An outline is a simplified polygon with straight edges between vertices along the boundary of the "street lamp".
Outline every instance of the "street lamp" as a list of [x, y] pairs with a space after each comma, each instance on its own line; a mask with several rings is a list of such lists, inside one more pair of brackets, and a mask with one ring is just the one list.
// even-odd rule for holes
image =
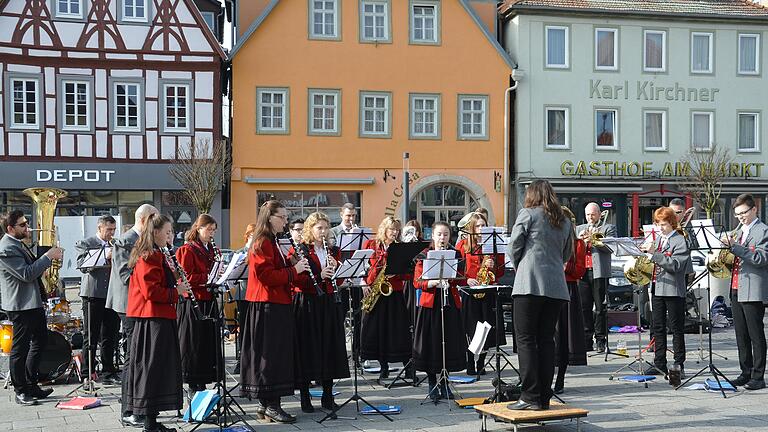
[[404, 151], [403, 156], [403, 196], [402, 219], [403, 224], [409, 220], [409, 204], [410, 200], [409, 181], [409, 153]]

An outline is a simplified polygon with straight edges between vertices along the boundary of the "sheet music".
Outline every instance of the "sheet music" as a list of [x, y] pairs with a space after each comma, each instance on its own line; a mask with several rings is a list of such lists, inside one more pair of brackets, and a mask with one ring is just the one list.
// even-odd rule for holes
[[215, 282], [216, 285], [223, 285], [229, 280], [238, 278], [242, 276], [247, 276], [246, 268], [248, 263], [248, 252], [240, 252], [238, 253], [234, 253], [224, 272]]
[[443, 250], [429, 250], [427, 257], [423, 262], [423, 267], [424, 271], [421, 278], [425, 280], [450, 279], [453, 279], [457, 277], [457, 271], [458, 259], [456, 259], [456, 252], [452, 250], [445, 251]]
[[79, 268], [84, 269], [90, 269], [104, 267], [111, 267], [110, 263], [107, 261], [106, 257], [107, 251], [111, 250], [111, 247], [107, 246], [99, 249], [91, 249], [87, 251], [88, 256], [87, 256], [79, 267]]
[[507, 246], [507, 238], [505, 235], [505, 229], [502, 227], [494, 227], [486, 226], [480, 228], [480, 242], [482, 245], [482, 254], [494, 254], [494, 241], [496, 246], [495, 253], [503, 253]]
[[490, 331], [492, 327], [490, 323], [484, 322], [477, 322], [475, 332], [470, 344], [469, 345], [468, 350], [474, 354], [478, 355], [482, 352], [485, 342]]
[[371, 228], [363, 227], [355, 227], [349, 232], [343, 232], [340, 236], [340, 251], [352, 251], [361, 249], [367, 240], [374, 238], [373, 230]]
[[719, 247], [723, 244], [720, 239], [721, 237], [715, 230], [715, 228], [712, 219], [698, 219], [689, 221], [693, 231], [696, 235], [696, 239], [700, 247], [707, 247], [708, 244], [712, 247]]
[[635, 239], [627, 237], [622, 237], [618, 238], [614, 237], [605, 237], [602, 241], [613, 250], [616, 256], [644, 256], [645, 254], [639, 248]]
[[355, 251], [351, 257], [341, 263], [334, 274], [333, 279], [351, 278], [362, 277], [365, 275], [366, 267], [365, 263], [369, 261], [374, 252], [372, 249], [361, 249]]

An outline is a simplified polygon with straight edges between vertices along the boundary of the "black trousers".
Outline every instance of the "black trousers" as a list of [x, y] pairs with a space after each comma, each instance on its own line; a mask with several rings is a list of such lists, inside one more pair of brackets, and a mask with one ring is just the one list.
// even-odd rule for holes
[[[127, 342], [125, 349], [124, 365], [129, 365], [129, 362], [131, 354], [130, 350], [135, 322], [135, 318], [128, 317], [124, 314], [118, 313], [122, 325], [124, 336]], [[130, 385], [130, 380], [127, 374], [127, 367], [124, 366], [122, 380], [122, 395], [127, 395], [127, 386]], [[122, 398], [121, 411], [123, 416], [131, 415], [132, 411], [127, 406], [127, 401], [125, 397]]]
[[673, 336], [673, 341], [674, 363], [680, 365], [684, 364], [686, 353], [684, 334], [685, 308], [685, 298], [668, 296], [653, 296], [652, 301], [652, 308], [653, 326], [652, 335], [655, 339], [654, 354], [654, 365], [660, 369], [666, 370], [667, 366], [667, 360], [666, 356], [667, 346], [667, 328], [668, 326]]
[[581, 298], [581, 303], [584, 322], [585, 338], [588, 348], [592, 343], [592, 338], [594, 334], [596, 340], [606, 340], [606, 311], [607, 301], [606, 297], [607, 293], [608, 278], [603, 278], [593, 279], [593, 271], [589, 268], [585, 273], [581, 280], [578, 281], [579, 294]]
[[735, 328], [735, 333], [738, 350], [741, 375], [752, 379], [763, 380], [766, 366], [766, 339], [763, 321], [765, 313], [765, 308], [762, 302], [739, 302], [737, 292], [732, 290], [731, 294], [733, 319]]
[[21, 311], [7, 311], [7, 315], [13, 323], [13, 336], [9, 364], [11, 381], [17, 394], [26, 393], [37, 386], [38, 374], [42, 351], [45, 347], [47, 340], [47, 325], [45, 313], [43, 308]]
[[[117, 347], [120, 318], [116, 312], [110, 309], [105, 308], [106, 298], [82, 297], [84, 323], [86, 331], [83, 340], [83, 354], [84, 368], [88, 369], [90, 364], [97, 365], [94, 352], [99, 344], [101, 344], [100, 359], [102, 367], [102, 372], [106, 373], [113, 372], [117, 370], [114, 363], [116, 345]], [[89, 363], [89, 356], [93, 356], [92, 363]]]
[[517, 344], [522, 390], [521, 399], [527, 402], [544, 404], [548, 403], [553, 394], [551, 388], [554, 374], [555, 360], [555, 344], [554, 340], [555, 328], [564, 301], [547, 297], [529, 295], [519, 296], [514, 297], [514, 324], [517, 337]]

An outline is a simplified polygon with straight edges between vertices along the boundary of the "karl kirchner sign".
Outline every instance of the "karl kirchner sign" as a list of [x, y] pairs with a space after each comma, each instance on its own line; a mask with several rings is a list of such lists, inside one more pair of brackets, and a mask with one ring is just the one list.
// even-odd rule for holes
[[694, 102], [715, 102], [717, 93], [721, 92], [719, 88], [703, 87], [699, 88], [682, 86], [677, 82], [672, 85], [662, 86], [657, 82], [646, 80], [633, 82], [630, 86], [630, 81], [626, 80], [618, 84], [605, 83], [600, 79], [590, 79], [589, 84], [589, 98], [600, 100], [630, 100], [671, 101]]
[[[566, 160], [561, 163], [560, 170], [562, 176], [611, 177], [686, 177], [691, 175], [692, 171], [689, 162], [666, 162], [660, 165], [655, 165], [652, 161], [605, 161], [599, 160], [587, 161], [581, 160], [577, 161]], [[716, 170], [727, 177], [744, 178], [761, 177], [763, 173], [762, 169], [766, 163], [732, 163], [728, 164], [702, 166], [702, 170]]]

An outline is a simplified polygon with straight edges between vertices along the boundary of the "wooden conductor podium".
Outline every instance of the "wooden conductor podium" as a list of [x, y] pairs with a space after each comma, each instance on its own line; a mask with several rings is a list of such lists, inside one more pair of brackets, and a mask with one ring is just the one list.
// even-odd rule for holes
[[518, 426], [522, 424], [540, 424], [547, 421], [552, 421], [572, 419], [576, 419], [577, 424], [576, 431], [580, 431], [580, 420], [588, 415], [588, 411], [583, 409], [571, 407], [567, 405], [552, 401], [549, 410], [511, 410], [506, 407], [512, 402], [478, 405], [474, 407], [475, 411], [479, 413], [482, 419], [481, 432], [487, 431], [487, 418], [490, 417], [500, 421], [511, 423], [515, 432], [518, 432]]

